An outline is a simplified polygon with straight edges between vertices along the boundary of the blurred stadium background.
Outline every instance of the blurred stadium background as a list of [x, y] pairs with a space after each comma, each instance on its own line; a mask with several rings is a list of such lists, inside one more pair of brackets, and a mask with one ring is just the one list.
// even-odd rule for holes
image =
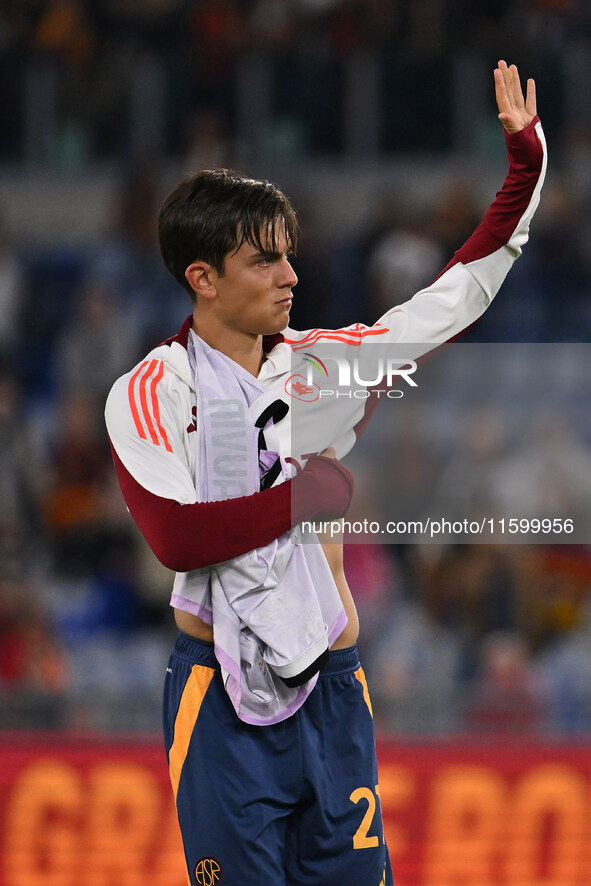
[[[493, 99], [492, 70], [500, 56], [517, 63], [523, 76], [535, 76], [552, 166], [529, 246], [486, 317], [466, 338], [473, 342], [588, 342], [591, 334], [591, 100], [591, 8], [587, 0], [401, 0], [2, 0], [0, 11], [0, 748], [0, 886], [161, 886], [184, 882], [159, 736], [161, 680], [173, 634], [168, 602], [171, 575], [154, 561], [127, 516], [113, 474], [101, 415], [113, 379], [179, 326], [190, 304], [161, 267], [154, 234], [156, 209], [172, 181], [198, 168], [225, 165], [277, 181], [293, 199], [304, 227], [296, 267], [299, 279], [292, 320], [295, 327], [369, 321], [428, 282], [472, 229], [503, 178], [506, 157]], [[362, 619], [361, 648], [372, 693], [382, 767], [381, 796], [398, 886], [583, 886], [591, 881], [590, 791], [591, 783], [591, 548], [587, 545], [355, 545], [346, 550], [348, 573]], [[433, 477], [417, 428], [397, 436], [399, 473]], [[588, 414], [567, 439], [582, 481], [591, 459]], [[461, 466], [486, 435], [487, 426], [475, 422], [456, 457]]]

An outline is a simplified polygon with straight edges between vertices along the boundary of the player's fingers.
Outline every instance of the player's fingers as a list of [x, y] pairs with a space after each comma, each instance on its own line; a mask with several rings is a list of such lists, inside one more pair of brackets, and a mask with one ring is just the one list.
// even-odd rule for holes
[[336, 459], [336, 451], [334, 447], [332, 446], [327, 446], [320, 454], [320, 455], [328, 458], [335, 459]]
[[497, 71], [500, 73], [498, 75], [495, 71], [495, 83], [498, 84], [497, 95], [497, 102], [499, 106], [499, 111], [509, 113], [514, 109], [515, 105], [512, 90], [512, 74], [505, 61], [499, 59]]
[[502, 69], [503, 78], [505, 85], [507, 96], [508, 101], [511, 107], [514, 108], [516, 104], [515, 101], [513, 79], [513, 74], [510, 68], [507, 68], [506, 63]]
[[522, 108], [524, 107], [524, 100], [518, 69], [516, 65], [511, 65], [510, 69], [512, 77], [512, 88], [514, 101], [517, 107]]
[[495, 92], [495, 96], [499, 113], [507, 113], [510, 111], [511, 107], [508, 97], [502, 69], [499, 67], [494, 70]]
[[531, 77], [527, 81], [527, 88], [525, 106], [526, 112], [533, 117], [535, 117], [537, 113], [536, 91], [535, 82]]

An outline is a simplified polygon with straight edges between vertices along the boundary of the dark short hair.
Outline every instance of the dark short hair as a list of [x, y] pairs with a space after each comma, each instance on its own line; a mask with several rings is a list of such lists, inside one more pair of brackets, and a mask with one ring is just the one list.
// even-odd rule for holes
[[183, 180], [168, 194], [161, 206], [158, 219], [159, 240], [162, 257], [167, 268], [194, 300], [195, 294], [185, 276], [186, 268], [195, 261], [206, 261], [222, 276], [226, 255], [236, 252], [246, 241], [264, 253], [276, 252], [276, 239], [282, 225], [290, 251], [295, 252], [297, 244], [297, 217], [294, 209], [285, 195], [274, 184], [249, 178], [236, 171], [227, 169], [203, 170]]

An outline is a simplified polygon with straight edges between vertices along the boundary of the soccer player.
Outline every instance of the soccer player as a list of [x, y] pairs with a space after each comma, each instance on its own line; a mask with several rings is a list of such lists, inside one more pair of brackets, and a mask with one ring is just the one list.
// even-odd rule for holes
[[[164, 707], [165, 742], [190, 883], [253, 886], [389, 886], [393, 879], [382, 827], [371, 703], [356, 649], [359, 622], [344, 572], [341, 546], [314, 544], [302, 521], [345, 514], [352, 494], [352, 477], [337, 459], [350, 449], [364, 417], [364, 400], [353, 400], [334, 422], [309, 383], [304, 361], [318, 343], [332, 342], [344, 357], [364, 355], [375, 340], [387, 345], [410, 344], [421, 354], [459, 333], [484, 312], [526, 241], [545, 173], [545, 146], [531, 79], [524, 100], [517, 68], [500, 62], [494, 73], [496, 97], [508, 147], [510, 172], [479, 227], [430, 286], [390, 310], [371, 328], [358, 323], [339, 330], [291, 331], [288, 324], [296, 277], [289, 258], [296, 245], [296, 217], [288, 200], [275, 186], [226, 170], [203, 171], [178, 184], [163, 202], [158, 222], [163, 262], [192, 298], [194, 309], [180, 331], [114, 384], [107, 403], [106, 418], [118, 477], [128, 508], [157, 557], [176, 573], [171, 600], [179, 633], [166, 673]], [[295, 402], [305, 402], [303, 427], [293, 436], [290, 421]]]

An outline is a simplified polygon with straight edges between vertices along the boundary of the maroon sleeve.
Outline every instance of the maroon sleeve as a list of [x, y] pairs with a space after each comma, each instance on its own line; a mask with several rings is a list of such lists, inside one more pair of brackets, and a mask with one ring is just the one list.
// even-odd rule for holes
[[[461, 263], [465, 265], [494, 253], [509, 242], [529, 207], [542, 171], [544, 159], [544, 148], [535, 126], [541, 121], [537, 116], [522, 130], [510, 134], [504, 131], [509, 163], [509, 169], [501, 189], [484, 215], [480, 224], [433, 281], [434, 283], [456, 264]], [[357, 438], [364, 431], [380, 401], [378, 388], [374, 388], [367, 399], [363, 417], [354, 428]], [[419, 359], [432, 357], [441, 345]], [[450, 340], [456, 340], [468, 330], [469, 326]]]
[[152, 494], [136, 481], [111, 447], [118, 480], [126, 503], [132, 516], [156, 557], [166, 566], [175, 571], [184, 572], [229, 560], [269, 543], [303, 520], [313, 520], [321, 515], [327, 518], [339, 518], [347, 512], [353, 492], [352, 474], [336, 460], [317, 455], [309, 459], [305, 469], [294, 479], [253, 495], [220, 501], [184, 504]]
[[466, 264], [479, 259], [494, 252], [509, 241], [523, 214], [527, 209], [540, 176], [543, 160], [543, 149], [535, 128], [540, 119], [536, 116], [533, 121], [522, 130], [511, 134], [504, 132], [508, 153], [509, 169], [501, 190], [497, 193], [494, 201], [485, 214], [480, 224], [441, 272], [439, 277], [459, 262]]

